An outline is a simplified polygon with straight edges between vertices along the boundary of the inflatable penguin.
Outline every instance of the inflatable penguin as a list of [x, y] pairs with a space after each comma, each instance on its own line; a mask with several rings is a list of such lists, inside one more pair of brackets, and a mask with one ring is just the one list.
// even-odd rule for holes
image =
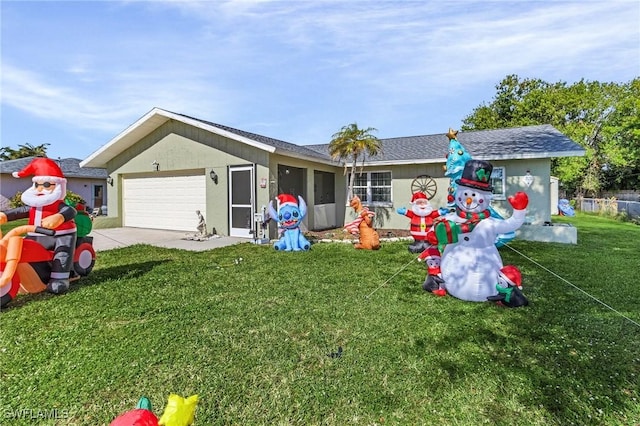
[[488, 297], [487, 300], [491, 301], [504, 306], [513, 308], [518, 307], [527, 306], [529, 303], [527, 299], [522, 292], [522, 278], [520, 270], [515, 265], [506, 265], [498, 272], [498, 281], [496, 285], [497, 295]]

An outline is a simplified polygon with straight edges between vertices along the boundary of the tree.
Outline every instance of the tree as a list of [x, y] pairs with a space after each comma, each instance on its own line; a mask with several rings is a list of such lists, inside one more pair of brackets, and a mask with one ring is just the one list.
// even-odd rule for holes
[[381, 143], [379, 139], [371, 134], [378, 130], [371, 127], [361, 130], [355, 122], [341, 128], [341, 130], [333, 135], [329, 145], [329, 153], [334, 160], [345, 161], [345, 176], [347, 169], [347, 162], [351, 162], [351, 170], [349, 179], [347, 200], [350, 200], [353, 195], [353, 187], [355, 180], [357, 162], [361, 157], [363, 166], [367, 155], [374, 156], [378, 154], [381, 150]]
[[16, 151], [11, 148], [7, 146], [8, 147], [0, 147], [0, 161], [3, 161], [13, 159], [16, 154]]
[[640, 185], [640, 77], [625, 87], [625, 92], [608, 118], [607, 125], [603, 127], [604, 141], [604, 161], [603, 170], [607, 189], [637, 189]]
[[490, 104], [482, 104], [463, 120], [463, 130], [478, 130], [544, 124], [552, 125], [585, 148], [586, 156], [579, 158], [564, 158], [552, 159], [552, 173], [560, 178], [568, 189], [595, 195], [601, 190], [620, 189], [637, 186], [638, 166], [640, 157], [640, 78], [624, 84], [592, 82], [582, 80], [569, 86], [566, 82], [549, 83], [538, 79], [520, 79], [515, 75], [508, 75], [496, 86], [497, 94]]
[[35, 146], [29, 143], [27, 143], [22, 145], [18, 145], [18, 149], [16, 150], [9, 147], [0, 147], [0, 160], [11, 160], [23, 158], [28, 157], [47, 157], [47, 147], [51, 144], [47, 143]]

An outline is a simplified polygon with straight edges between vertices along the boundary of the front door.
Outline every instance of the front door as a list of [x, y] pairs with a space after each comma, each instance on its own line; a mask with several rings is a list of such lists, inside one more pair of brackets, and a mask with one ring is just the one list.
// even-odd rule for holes
[[229, 167], [229, 176], [230, 210], [229, 214], [230, 222], [230, 236], [250, 238], [253, 237], [252, 231], [253, 225], [253, 217], [254, 209], [253, 205], [254, 183], [254, 171], [253, 166], [243, 166], [239, 167]]

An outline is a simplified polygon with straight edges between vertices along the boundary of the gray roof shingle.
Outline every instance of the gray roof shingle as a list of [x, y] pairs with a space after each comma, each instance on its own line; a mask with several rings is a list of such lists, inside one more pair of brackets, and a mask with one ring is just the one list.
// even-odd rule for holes
[[[584, 149], [579, 145], [550, 125], [535, 125], [522, 127], [463, 132], [458, 132], [457, 140], [465, 147], [474, 158], [491, 160], [508, 159], [543, 158], [584, 155]], [[384, 163], [416, 163], [445, 162], [449, 144], [446, 134], [426, 135], [380, 139], [383, 149], [378, 155], [366, 159], [367, 164]], [[326, 161], [331, 159], [328, 153], [328, 144], [299, 145], [245, 131], [184, 115], [178, 114], [270, 146], [275, 147], [277, 151], [320, 159]]]
[[177, 113], [175, 114], [194, 120], [199, 121], [203, 123], [252, 140], [276, 148], [277, 151], [284, 152], [298, 156], [305, 156], [320, 159], [326, 161], [332, 161], [327, 151], [322, 152], [311, 149], [307, 146], [299, 145], [272, 138], [241, 130], [215, 123], [181, 114]]
[[[550, 125], [536, 125], [523, 127], [465, 132], [458, 132], [457, 139], [474, 158], [490, 160], [507, 159], [542, 158], [584, 155], [584, 149], [579, 145]], [[371, 164], [379, 163], [444, 162], [448, 151], [449, 141], [445, 134], [380, 139], [383, 151], [374, 157], [367, 158], [366, 163]], [[308, 148], [320, 153], [328, 151], [328, 144], [307, 145]]]
[[[328, 150], [329, 144], [300, 145], [242, 130], [159, 108], [155, 108], [139, 120], [86, 159], [80, 162], [83, 166], [105, 167], [111, 159], [124, 152], [152, 131], [172, 119], [235, 139], [240, 143], [254, 144], [257, 148], [289, 157], [298, 158], [325, 164], [341, 165], [330, 157]], [[479, 131], [459, 132], [457, 138], [474, 158], [489, 160], [527, 159], [581, 156], [585, 155], [585, 150], [579, 145], [550, 125], [538, 125], [522, 127]], [[391, 165], [441, 163], [445, 162], [449, 144], [448, 137], [444, 134], [410, 136], [381, 139], [382, 151], [374, 157], [366, 158], [365, 165]]]

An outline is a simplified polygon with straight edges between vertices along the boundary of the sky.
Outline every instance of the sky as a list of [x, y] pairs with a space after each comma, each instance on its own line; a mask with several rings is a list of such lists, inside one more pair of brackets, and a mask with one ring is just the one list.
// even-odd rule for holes
[[449, 127], [458, 129], [475, 108], [494, 99], [497, 85], [508, 75], [570, 84], [581, 80], [624, 83], [640, 76], [640, 2], [636, 0], [526, 1], [365, 1], [252, 0], [168, 1], [49, 1], [1, 0], [0, 103], [1, 146], [16, 149], [19, 145], [48, 143], [48, 157], [85, 159], [155, 107], [301, 145], [327, 142], [344, 126], [356, 122], [360, 128], [376, 128], [375, 137], [382, 138], [446, 133]]

